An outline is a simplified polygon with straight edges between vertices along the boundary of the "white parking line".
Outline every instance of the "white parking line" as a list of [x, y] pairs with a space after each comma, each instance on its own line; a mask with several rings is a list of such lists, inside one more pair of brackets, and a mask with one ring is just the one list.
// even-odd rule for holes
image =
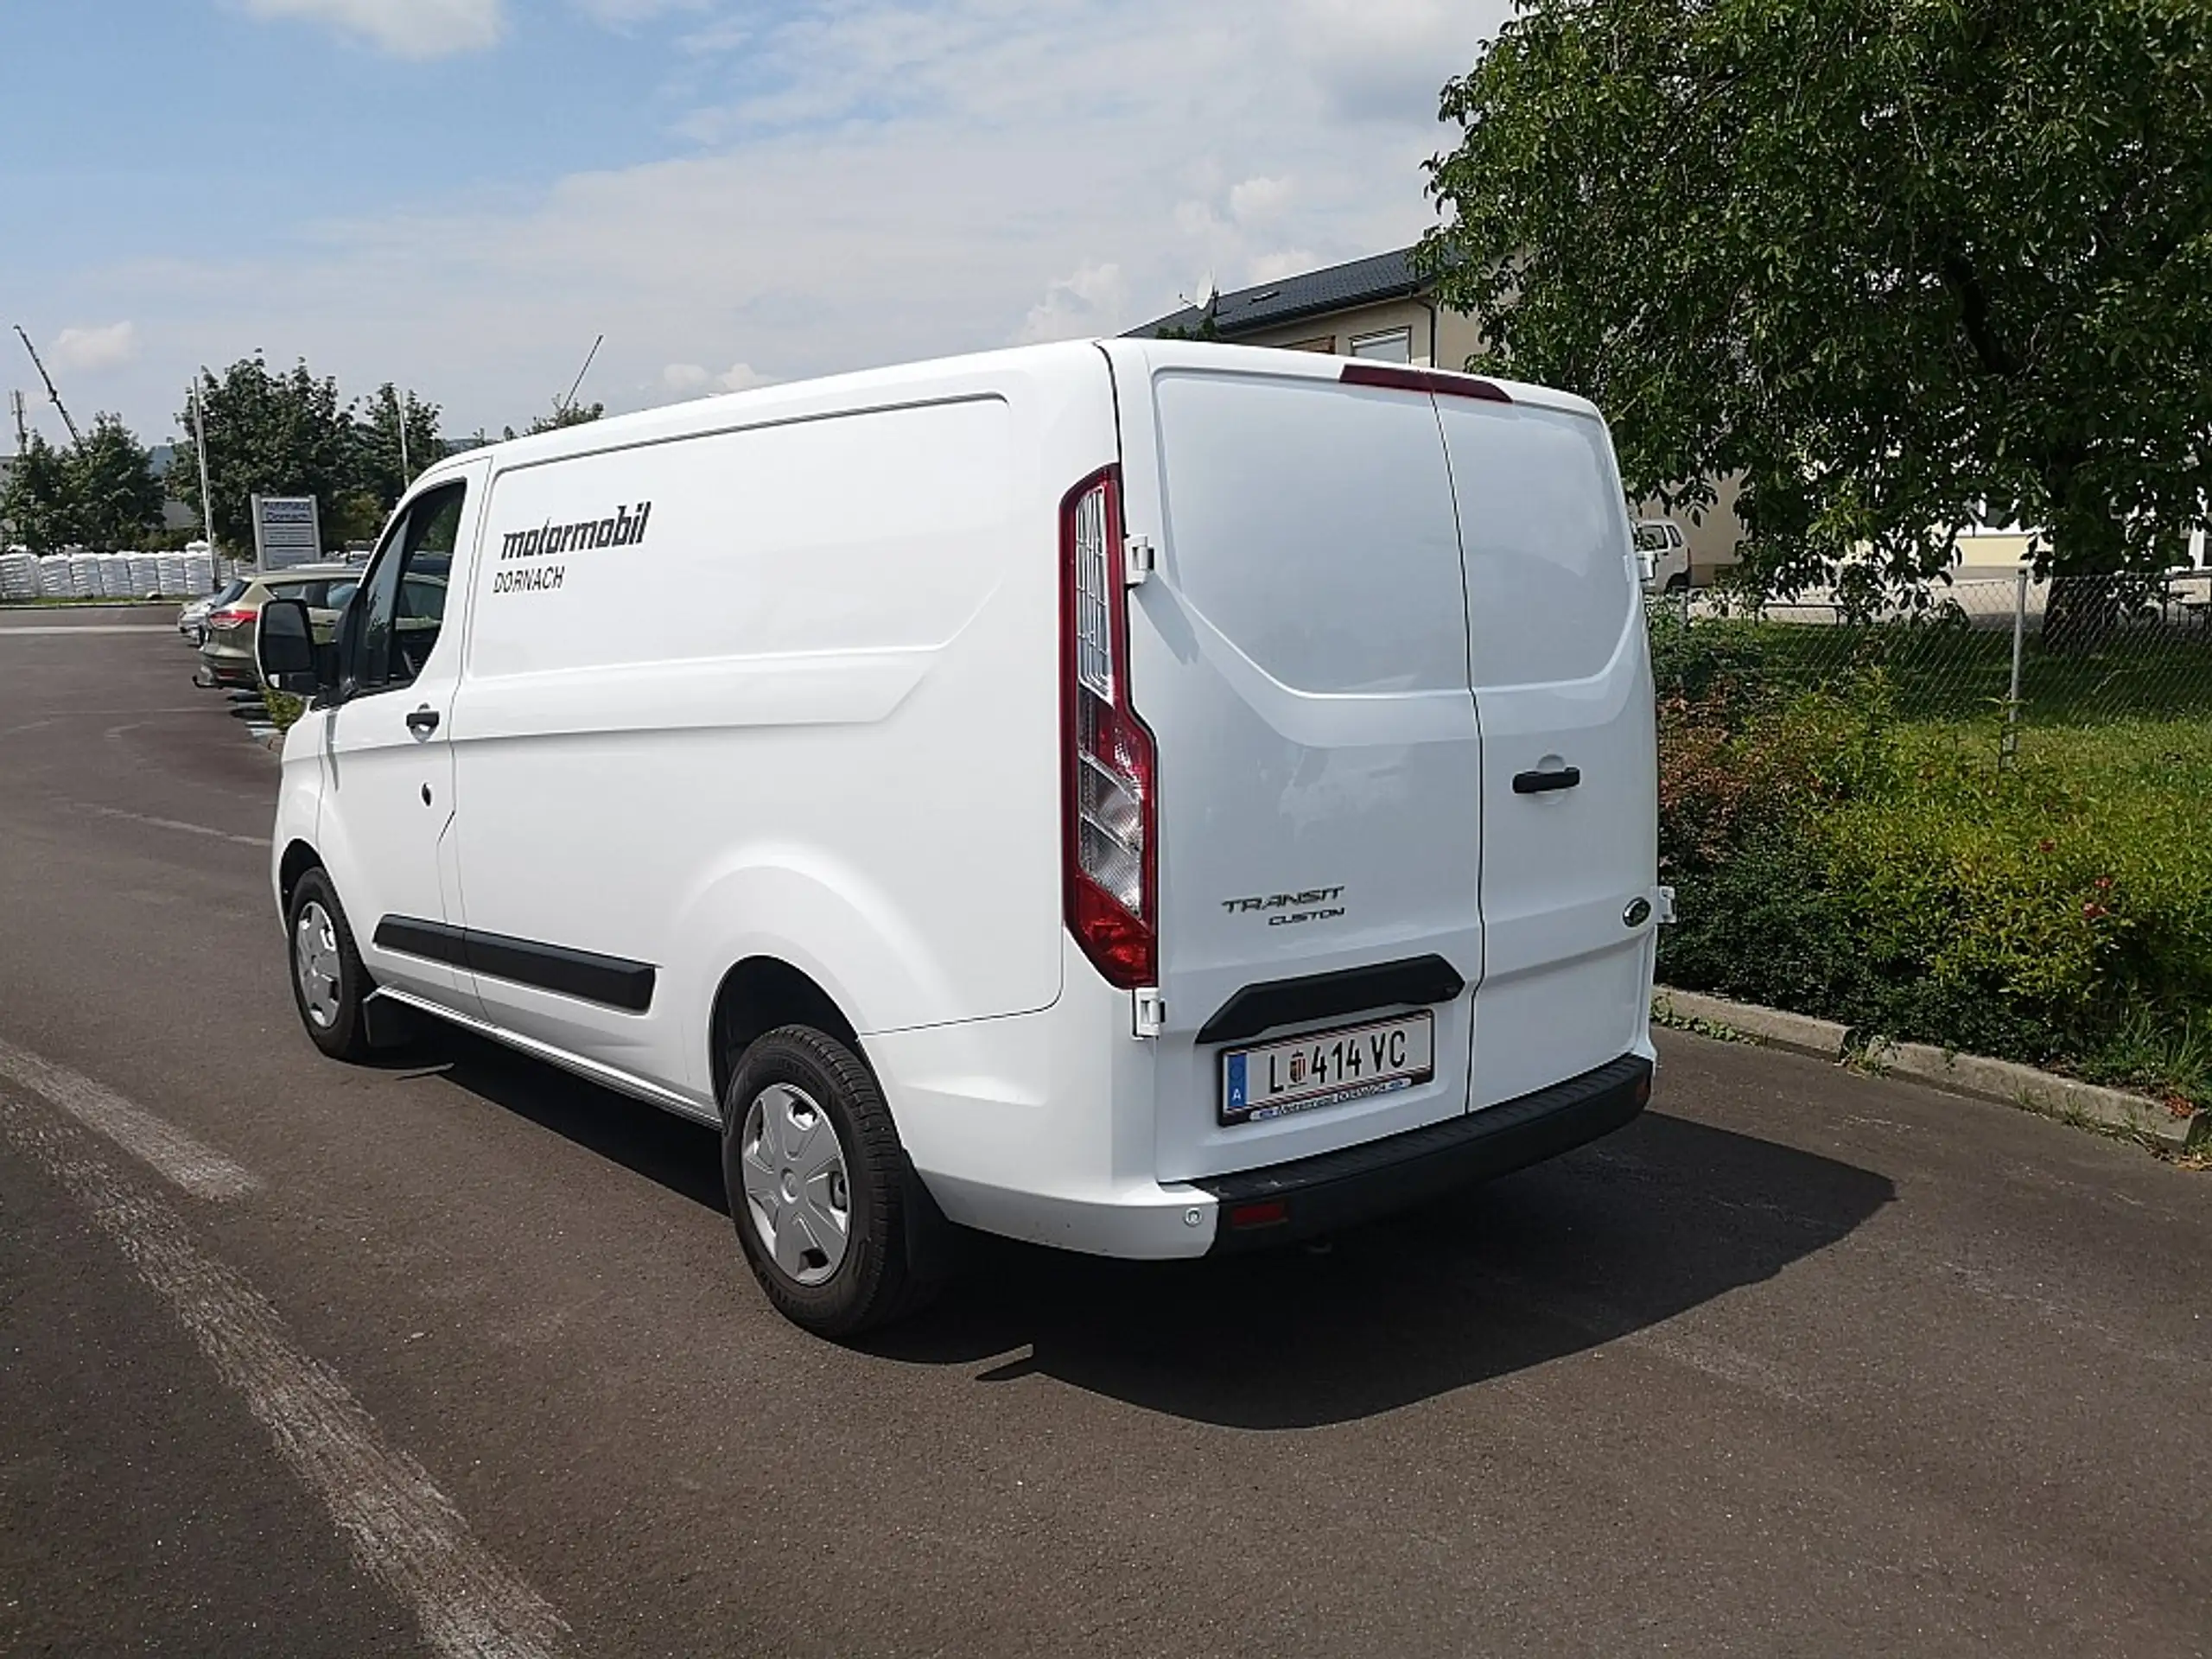
[[135, 1155], [184, 1191], [203, 1199], [223, 1200], [240, 1196], [257, 1187], [257, 1179], [239, 1164], [89, 1077], [53, 1064], [0, 1038], [0, 1075], [42, 1098]]
[[202, 1253], [171, 1207], [132, 1188], [108, 1165], [71, 1142], [81, 1139], [0, 1094], [0, 1134], [47, 1169], [88, 1211], [147, 1284], [166, 1300], [204, 1355], [271, 1435], [280, 1456], [328, 1510], [359, 1563], [410, 1606], [429, 1647], [448, 1659], [550, 1659], [568, 1649], [569, 1627], [551, 1605], [473, 1535], [458, 1510], [412, 1455], [386, 1442], [372, 1418], [334, 1372], [296, 1345], [273, 1306], [232, 1269]]
[[269, 846], [269, 837], [243, 836], [186, 822], [142, 814], [121, 809], [86, 803], [79, 803], [80, 809], [93, 815], [213, 838], [266, 849]]
[[0, 635], [29, 635], [32, 636], [127, 634], [175, 632], [171, 626], [159, 624], [137, 625], [67, 625], [0, 626]]

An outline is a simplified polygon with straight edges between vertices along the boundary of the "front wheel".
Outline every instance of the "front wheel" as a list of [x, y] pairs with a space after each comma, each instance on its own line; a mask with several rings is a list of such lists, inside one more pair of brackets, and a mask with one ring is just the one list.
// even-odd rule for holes
[[752, 1042], [733, 1075], [722, 1101], [724, 1173], [730, 1210], [747, 1263], [771, 1301], [791, 1321], [824, 1338], [850, 1337], [912, 1310], [926, 1292], [908, 1256], [906, 1160], [889, 1113], [871, 1072], [846, 1044], [810, 1027], [780, 1027]]
[[373, 988], [359, 955], [350, 927], [327, 873], [318, 867], [302, 874], [295, 888], [287, 920], [293, 991], [296, 1006], [309, 1038], [325, 1055], [354, 1063], [367, 1059], [372, 1048], [363, 1003]]

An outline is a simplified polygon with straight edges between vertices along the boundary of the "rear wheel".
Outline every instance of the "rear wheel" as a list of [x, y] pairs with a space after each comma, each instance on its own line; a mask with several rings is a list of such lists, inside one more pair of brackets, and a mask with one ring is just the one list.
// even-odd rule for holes
[[724, 1175], [732, 1216], [748, 1264], [773, 1305], [795, 1324], [826, 1338], [849, 1337], [912, 1310], [926, 1293], [909, 1261], [906, 1160], [882, 1096], [867, 1066], [846, 1044], [813, 1027], [792, 1025], [766, 1033], [747, 1046], [722, 1102]]
[[373, 986], [359, 957], [349, 925], [326, 871], [315, 867], [302, 874], [294, 889], [288, 919], [292, 984], [296, 1003], [309, 1037], [325, 1054], [355, 1063], [368, 1058], [372, 1048], [363, 1005]]
[[1690, 579], [1686, 572], [1676, 572], [1667, 579], [1663, 591], [1670, 595], [1688, 591]]

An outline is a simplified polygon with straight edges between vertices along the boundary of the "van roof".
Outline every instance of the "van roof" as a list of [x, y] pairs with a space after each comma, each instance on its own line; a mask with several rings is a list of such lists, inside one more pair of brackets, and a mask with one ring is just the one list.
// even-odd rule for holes
[[[931, 396], [999, 374], [1027, 375], [1084, 372], [1099, 350], [1116, 359], [1138, 356], [1155, 368], [1183, 365], [1334, 380], [1351, 359], [1230, 343], [1096, 337], [925, 359], [697, 397], [458, 452], [426, 470], [423, 479], [449, 474], [490, 456], [499, 469], [745, 423], [747, 418], [782, 414], [793, 418]], [[1516, 403], [1597, 416], [1596, 405], [1574, 394], [1525, 382], [1483, 376]]]
[[423, 478], [450, 475], [488, 456], [501, 468], [743, 424], [747, 418], [781, 413], [792, 417], [925, 397], [947, 381], [974, 381], [995, 372], [1077, 372], [1099, 342], [1078, 340], [922, 360], [686, 399], [641, 410], [480, 446], [443, 459], [424, 472]]

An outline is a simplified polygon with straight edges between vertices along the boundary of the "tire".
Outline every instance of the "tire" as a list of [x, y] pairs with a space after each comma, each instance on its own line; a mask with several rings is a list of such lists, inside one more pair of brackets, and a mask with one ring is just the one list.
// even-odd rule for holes
[[326, 872], [318, 866], [303, 873], [296, 885], [287, 916], [289, 973], [296, 1004], [310, 1039], [326, 1056], [353, 1063], [366, 1061], [372, 1052], [363, 1002], [375, 987], [361, 961], [346, 915]]
[[1668, 578], [1662, 591], [1669, 595], [1687, 592], [1690, 586], [1688, 574], [1678, 572]]
[[910, 1246], [916, 1198], [906, 1155], [877, 1084], [865, 1064], [845, 1043], [809, 1026], [790, 1025], [766, 1033], [747, 1047], [721, 1102], [723, 1168], [731, 1214], [746, 1258], [768, 1300], [792, 1323], [824, 1338], [847, 1338], [914, 1311], [934, 1287], [912, 1270]]

